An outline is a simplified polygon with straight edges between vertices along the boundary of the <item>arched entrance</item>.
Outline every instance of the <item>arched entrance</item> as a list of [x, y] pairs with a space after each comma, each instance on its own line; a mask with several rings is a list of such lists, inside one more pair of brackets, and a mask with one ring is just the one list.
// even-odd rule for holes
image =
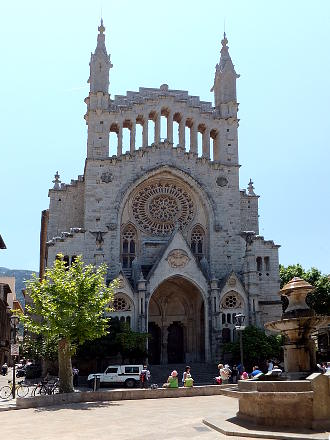
[[189, 363], [204, 360], [205, 342], [205, 330], [204, 303], [203, 298], [199, 290], [194, 284], [182, 277], [177, 276], [168, 279], [159, 285], [153, 294], [149, 302], [148, 317], [148, 330], [151, 335], [149, 343], [149, 360], [150, 364], [162, 363], [180, 363], [184, 362]]

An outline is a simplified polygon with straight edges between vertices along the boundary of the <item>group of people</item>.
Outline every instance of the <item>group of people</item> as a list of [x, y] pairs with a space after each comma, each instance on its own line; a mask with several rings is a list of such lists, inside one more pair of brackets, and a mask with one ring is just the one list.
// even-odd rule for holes
[[[169, 376], [168, 376], [167, 380], [163, 385], [164, 388], [178, 388], [179, 386], [178, 374], [177, 370], [173, 370]], [[151, 376], [150, 371], [146, 365], [144, 365], [140, 373], [140, 388], [148, 388], [149, 383]], [[185, 387], [192, 387], [194, 382], [194, 381], [191, 375], [191, 367], [186, 365], [182, 378], [182, 385]]]
[[[250, 374], [246, 371], [244, 366], [240, 363], [236, 365], [235, 363], [231, 368], [228, 364], [219, 363], [218, 367], [219, 371], [219, 375], [216, 379], [217, 384], [237, 383], [238, 380], [244, 380], [255, 377], [260, 374], [265, 373], [255, 364]], [[281, 374], [282, 370], [271, 360], [267, 360], [266, 367], [267, 365], [267, 373], [272, 373]]]
[[[185, 387], [193, 387], [194, 380], [193, 379], [191, 373], [191, 368], [190, 366], [186, 366], [182, 377], [182, 386]], [[163, 384], [163, 387], [168, 388], [178, 388], [179, 384], [178, 379], [178, 372], [174, 369], [171, 374], [169, 376], [166, 383]]]

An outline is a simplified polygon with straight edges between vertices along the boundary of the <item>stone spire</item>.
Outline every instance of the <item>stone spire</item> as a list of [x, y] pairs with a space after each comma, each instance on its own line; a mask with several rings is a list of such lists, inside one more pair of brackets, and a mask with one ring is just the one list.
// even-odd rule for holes
[[225, 104], [231, 102], [236, 102], [236, 79], [240, 76], [236, 72], [233, 63], [229, 54], [228, 40], [224, 32], [224, 37], [221, 42], [222, 45], [220, 59], [219, 63], [216, 66], [214, 84], [211, 90], [214, 94], [215, 107], [220, 107], [221, 104]]
[[112, 66], [110, 59], [110, 55], [108, 55], [105, 44], [105, 28], [103, 24], [103, 19], [101, 19], [101, 23], [98, 29], [99, 33], [97, 37], [97, 45], [94, 53], [91, 54], [90, 65], [90, 76], [87, 83], [90, 83], [90, 92], [99, 92], [108, 93], [109, 85], [109, 71]]

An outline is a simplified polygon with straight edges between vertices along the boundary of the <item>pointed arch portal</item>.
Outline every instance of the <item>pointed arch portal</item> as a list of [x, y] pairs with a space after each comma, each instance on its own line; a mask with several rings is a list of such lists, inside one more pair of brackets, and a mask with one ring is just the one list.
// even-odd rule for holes
[[149, 343], [149, 364], [155, 364], [180, 363], [185, 362], [189, 363], [199, 361], [204, 361], [205, 357], [205, 311], [203, 298], [198, 288], [189, 281], [182, 277], [176, 276], [163, 281], [154, 292], [149, 302], [148, 313], [148, 331], [151, 335], [151, 339]]

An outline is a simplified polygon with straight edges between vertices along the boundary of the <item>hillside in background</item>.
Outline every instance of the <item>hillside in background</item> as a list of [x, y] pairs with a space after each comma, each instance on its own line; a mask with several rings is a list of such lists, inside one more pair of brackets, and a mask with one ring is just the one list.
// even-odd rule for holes
[[24, 297], [21, 290], [25, 288], [25, 280], [31, 279], [31, 275], [36, 272], [28, 270], [23, 270], [9, 269], [4, 267], [0, 267], [0, 277], [2, 276], [6, 276], [15, 277], [15, 283], [16, 297], [20, 302], [23, 306], [24, 304]]

